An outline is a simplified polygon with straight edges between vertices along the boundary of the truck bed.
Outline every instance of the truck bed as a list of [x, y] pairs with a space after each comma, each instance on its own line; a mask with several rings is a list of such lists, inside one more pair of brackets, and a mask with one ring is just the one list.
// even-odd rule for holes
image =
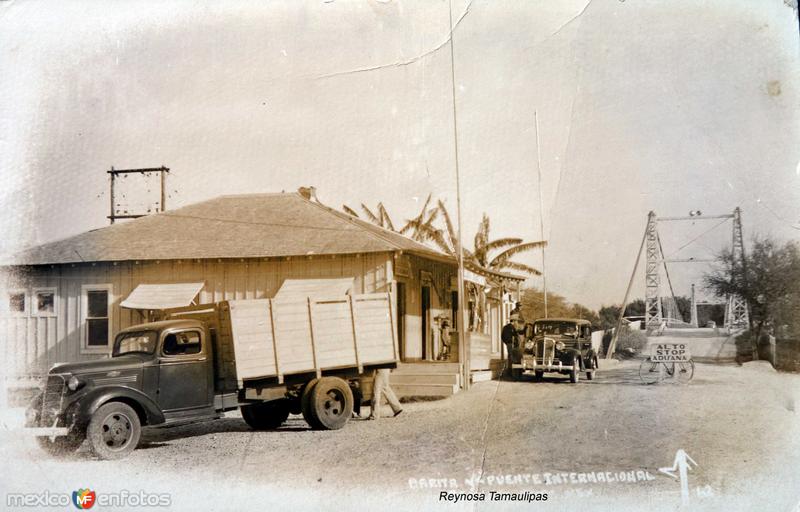
[[256, 299], [224, 301], [214, 305], [196, 306], [172, 312], [171, 316], [194, 317], [208, 322], [215, 338], [215, 355], [218, 371], [217, 390], [230, 390], [233, 383], [231, 373], [235, 373], [235, 386], [242, 389], [247, 381], [275, 379], [282, 384], [286, 375], [314, 373], [318, 376], [327, 371], [351, 368], [361, 375], [365, 367], [392, 366], [398, 361], [390, 293], [376, 293], [325, 298]]

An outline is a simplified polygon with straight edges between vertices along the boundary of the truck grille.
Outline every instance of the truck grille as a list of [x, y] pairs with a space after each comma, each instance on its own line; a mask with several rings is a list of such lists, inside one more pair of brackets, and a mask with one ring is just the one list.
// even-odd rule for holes
[[40, 426], [45, 427], [51, 427], [56, 426], [57, 419], [62, 407], [63, 398], [66, 387], [66, 383], [64, 377], [60, 375], [49, 375], [47, 381], [42, 400], [42, 406], [40, 420]]

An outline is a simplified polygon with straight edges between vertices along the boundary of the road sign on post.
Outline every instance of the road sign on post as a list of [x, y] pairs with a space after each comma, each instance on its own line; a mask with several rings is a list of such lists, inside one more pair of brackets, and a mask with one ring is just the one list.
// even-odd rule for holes
[[687, 362], [691, 360], [691, 356], [687, 345], [683, 343], [661, 343], [652, 345], [650, 358], [652, 362], [661, 363]]

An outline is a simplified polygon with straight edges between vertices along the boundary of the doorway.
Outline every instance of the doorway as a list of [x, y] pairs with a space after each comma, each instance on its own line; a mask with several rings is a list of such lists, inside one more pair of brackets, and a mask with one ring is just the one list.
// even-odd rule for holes
[[430, 286], [422, 286], [421, 291], [421, 314], [422, 334], [421, 338], [422, 342], [422, 360], [428, 360], [428, 352], [430, 333], [430, 324], [429, 320], [430, 304]]
[[396, 287], [397, 292], [396, 294], [397, 326], [399, 360], [404, 361], [406, 356], [405, 337], [405, 323], [406, 301], [406, 292], [405, 283], [397, 282]]

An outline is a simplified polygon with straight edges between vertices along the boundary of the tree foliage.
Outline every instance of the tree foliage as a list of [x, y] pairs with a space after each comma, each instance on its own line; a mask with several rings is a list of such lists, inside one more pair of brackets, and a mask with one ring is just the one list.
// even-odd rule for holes
[[758, 339], [763, 328], [768, 325], [783, 326], [797, 334], [800, 321], [800, 246], [796, 241], [781, 243], [771, 238], [754, 238], [751, 249], [746, 255], [743, 262], [735, 262], [731, 250], [722, 251], [718, 256], [719, 264], [704, 276], [704, 285], [723, 300], [733, 293], [742, 297], [748, 304], [751, 323]]
[[[580, 318], [589, 320], [594, 328], [599, 328], [602, 324], [601, 320], [597, 313], [589, 308], [577, 303], [571, 303], [563, 296], [549, 291], [547, 296], [548, 302], [548, 317], [553, 318]], [[529, 287], [522, 290], [521, 305], [521, 312], [526, 321], [531, 322], [545, 317], [544, 310], [544, 302], [542, 290], [534, 287]]]
[[[429, 194], [418, 215], [408, 220], [402, 228], [397, 230], [382, 202], [378, 202], [375, 212], [364, 204], [360, 205], [365, 219], [382, 228], [397, 232], [420, 242], [430, 242], [443, 252], [450, 255], [456, 255], [457, 233], [448, 211], [443, 201], [437, 200], [435, 206], [431, 206], [432, 196]], [[514, 271], [532, 275], [542, 275], [539, 270], [528, 265], [512, 260], [513, 256], [546, 246], [546, 241], [526, 242], [521, 238], [511, 237], [490, 240], [490, 221], [488, 215], [484, 213], [474, 240], [474, 247], [472, 251], [462, 246], [464, 258], [483, 268], [498, 271]], [[358, 213], [346, 205], [342, 205], [343, 212], [355, 217], [359, 217]]]

